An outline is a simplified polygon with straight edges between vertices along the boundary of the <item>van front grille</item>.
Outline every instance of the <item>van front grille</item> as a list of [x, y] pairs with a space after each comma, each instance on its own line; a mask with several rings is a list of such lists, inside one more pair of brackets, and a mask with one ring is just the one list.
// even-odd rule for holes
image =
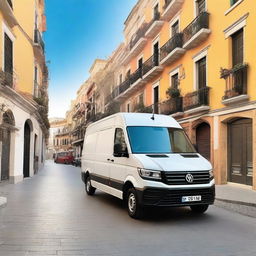
[[[182, 185], [201, 184], [208, 184], [210, 181], [210, 176], [209, 171], [195, 171], [191, 172], [185, 171], [187, 172], [164, 172], [163, 175], [163, 182], [169, 185]], [[189, 183], [186, 179], [186, 175], [190, 173], [193, 177], [193, 182]]]
[[[167, 190], [152, 189], [148, 189], [144, 191], [143, 199], [145, 205], [171, 206], [193, 205], [194, 204], [213, 204], [215, 197], [215, 187], [213, 186], [214, 187], [203, 189], [199, 189]], [[194, 202], [182, 203], [182, 197], [185, 196], [197, 196], [200, 195], [201, 197], [201, 201], [199, 202]]]

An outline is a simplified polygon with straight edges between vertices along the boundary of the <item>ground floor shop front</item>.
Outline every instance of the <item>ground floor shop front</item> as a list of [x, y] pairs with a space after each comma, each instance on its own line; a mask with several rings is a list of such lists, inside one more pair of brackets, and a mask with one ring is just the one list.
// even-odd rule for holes
[[235, 108], [228, 108], [221, 110], [187, 117], [179, 120], [194, 144], [196, 144], [199, 152], [205, 157], [211, 161], [214, 169], [217, 184], [225, 184], [229, 182], [242, 184], [250, 186], [256, 191], [256, 136], [253, 135], [256, 134], [256, 106], [252, 104], [253, 105], [242, 106]]

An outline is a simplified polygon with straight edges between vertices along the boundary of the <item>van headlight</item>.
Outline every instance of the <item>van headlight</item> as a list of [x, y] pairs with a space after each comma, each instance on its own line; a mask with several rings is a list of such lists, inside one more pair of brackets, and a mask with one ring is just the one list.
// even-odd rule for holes
[[210, 180], [214, 179], [214, 175], [213, 170], [210, 170], [209, 172], [209, 176]]
[[138, 168], [139, 175], [143, 178], [146, 179], [157, 180], [161, 180], [161, 171], [151, 170], [142, 168]]

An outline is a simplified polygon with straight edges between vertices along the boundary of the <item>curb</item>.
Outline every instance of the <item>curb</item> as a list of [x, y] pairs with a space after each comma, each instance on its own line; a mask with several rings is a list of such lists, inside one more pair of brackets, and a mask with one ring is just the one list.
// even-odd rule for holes
[[5, 207], [7, 204], [7, 198], [5, 197], [0, 197], [0, 209]]
[[251, 217], [256, 218], [256, 204], [252, 203], [243, 202], [224, 199], [220, 199], [216, 198], [215, 202], [215, 206], [241, 214], [247, 216]]

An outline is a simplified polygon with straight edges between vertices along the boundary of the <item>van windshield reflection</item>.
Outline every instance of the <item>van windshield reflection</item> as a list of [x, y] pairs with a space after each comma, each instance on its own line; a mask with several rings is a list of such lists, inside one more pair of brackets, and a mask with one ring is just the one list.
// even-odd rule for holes
[[160, 154], [181, 153], [196, 153], [195, 149], [182, 129], [165, 127], [155, 127], [133, 126], [129, 126], [127, 129], [131, 147], [133, 154]]

